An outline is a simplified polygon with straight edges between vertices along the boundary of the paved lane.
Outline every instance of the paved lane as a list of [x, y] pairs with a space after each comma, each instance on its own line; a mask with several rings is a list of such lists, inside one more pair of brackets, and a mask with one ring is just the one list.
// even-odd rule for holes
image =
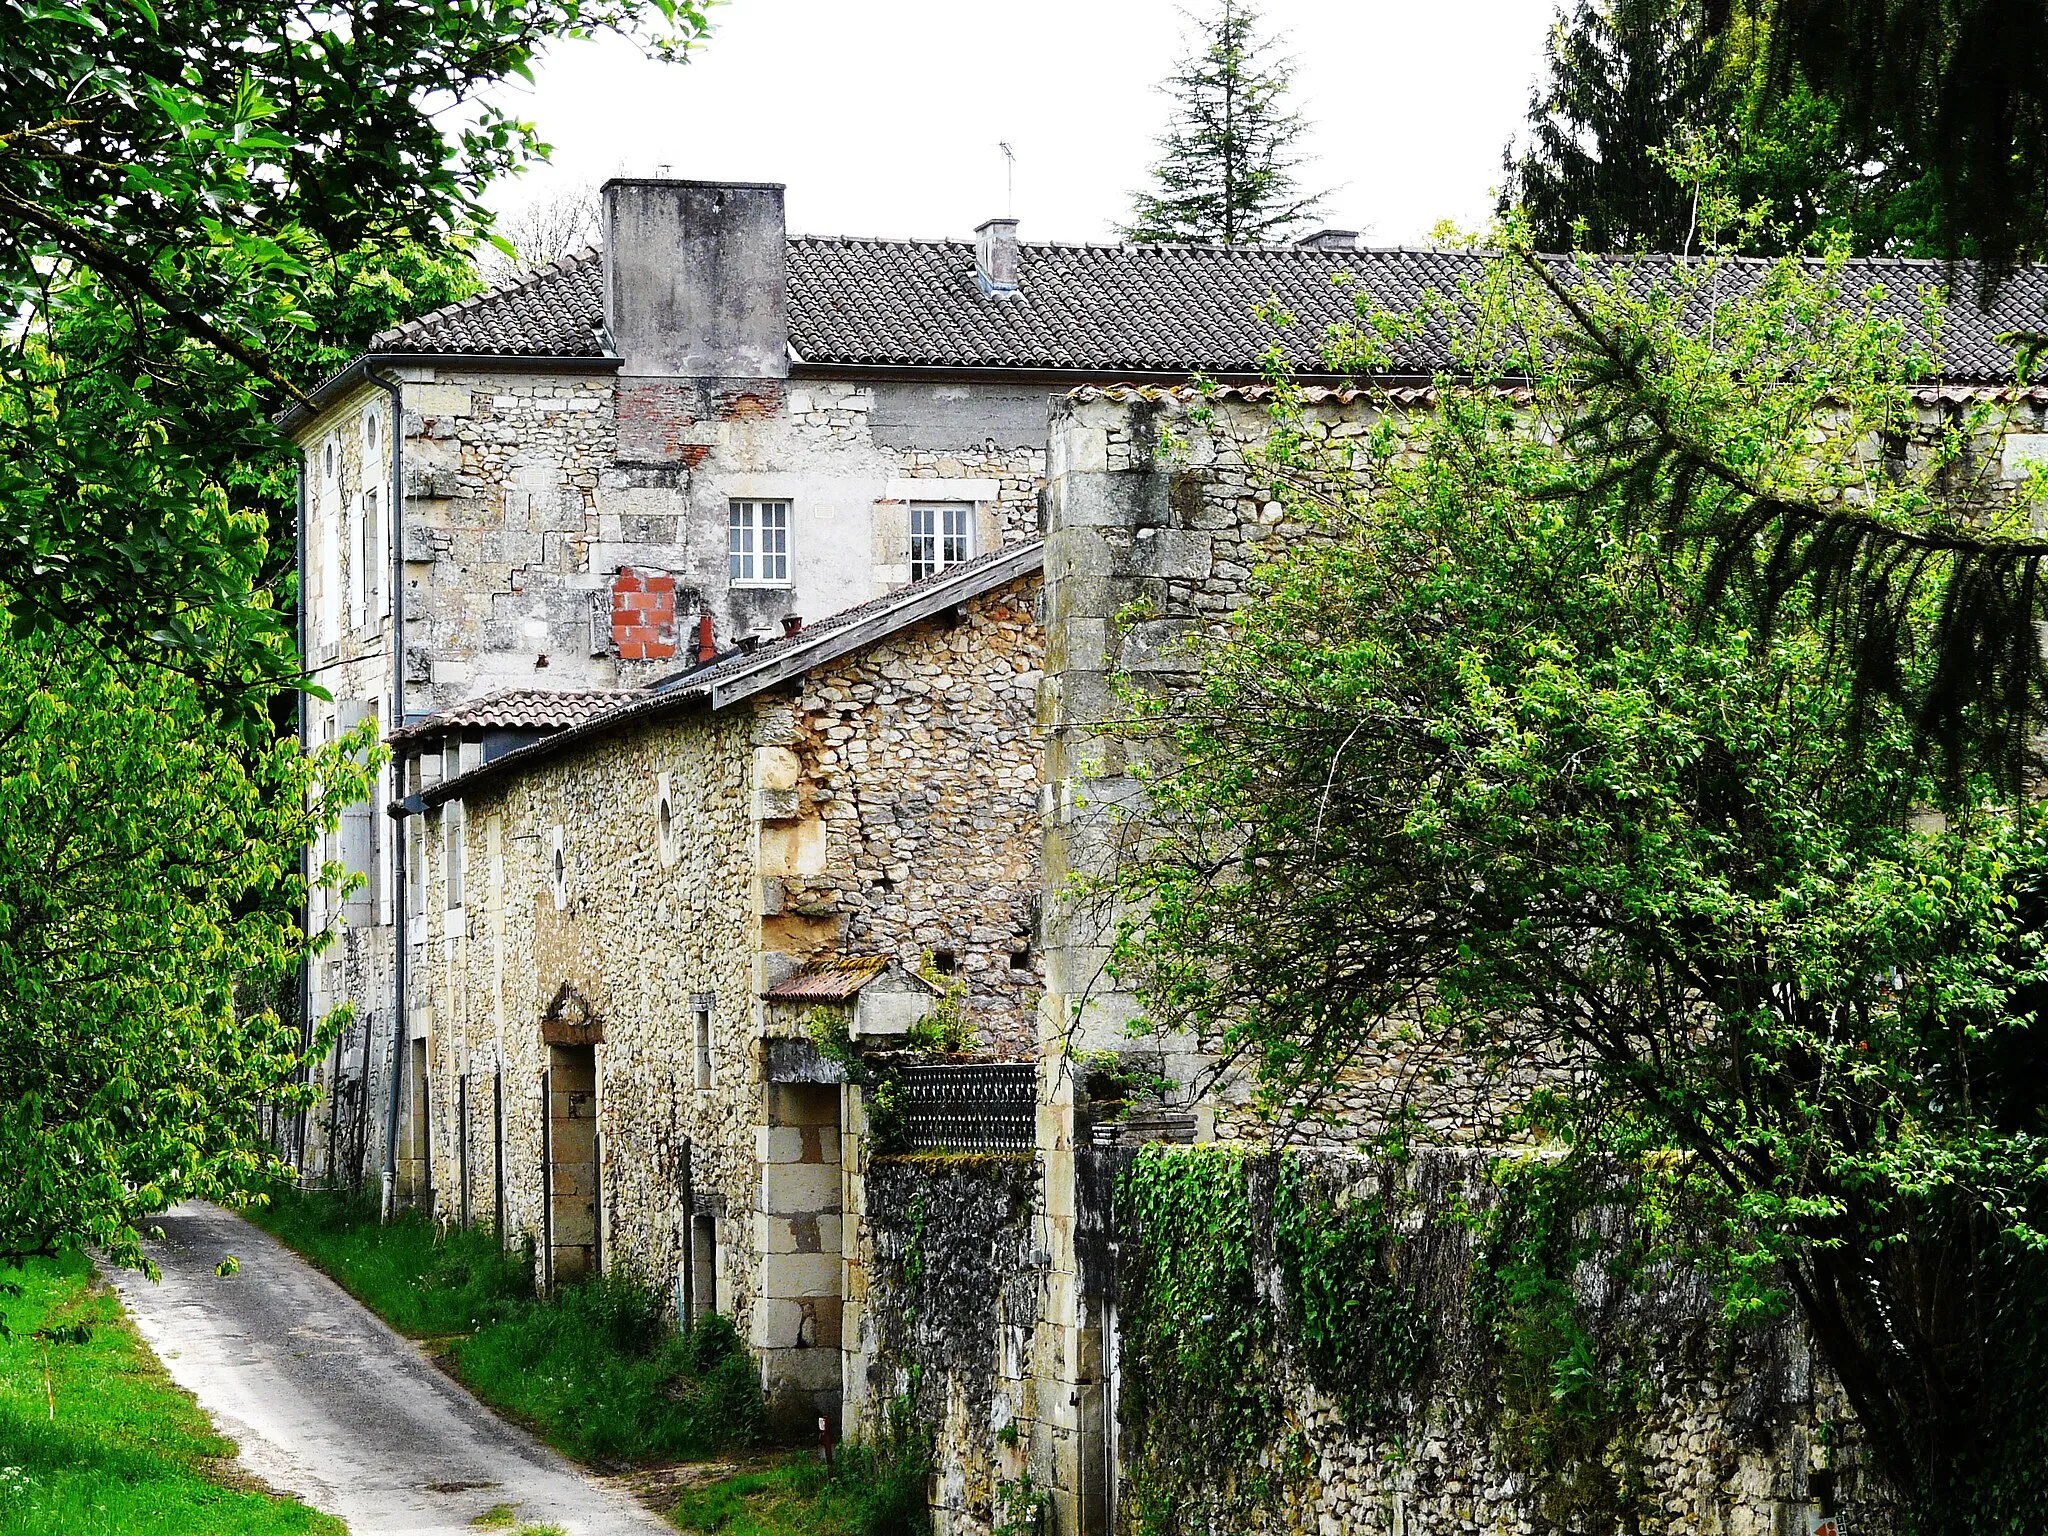
[[[242, 1464], [272, 1485], [345, 1520], [354, 1536], [473, 1536], [471, 1519], [499, 1504], [512, 1505], [523, 1523], [559, 1526], [571, 1536], [644, 1536], [673, 1531], [616, 1487], [587, 1473], [484, 1408], [334, 1283], [249, 1223], [217, 1207], [192, 1203], [159, 1218], [167, 1239], [149, 1247], [164, 1276], [160, 1285], [128, 1270], [108, 1274], [141, 1332], [171, 1373], [239, 1444]], [[239, 1274], [218, 1278], [213, 1268], [228, 1253], [240, 1259]]]

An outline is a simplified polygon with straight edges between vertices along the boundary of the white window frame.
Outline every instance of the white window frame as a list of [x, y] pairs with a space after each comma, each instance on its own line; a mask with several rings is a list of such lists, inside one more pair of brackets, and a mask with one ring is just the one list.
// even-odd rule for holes
[[916, 502], [909, 507], [910, 577], [914, 581], [938, 574], [974, 559], [978, 507], [974, 504], [959, 502]]
[[728, 567], [729, 585], [736, 587], [786, 588], [790, 586], [793, 504], [786, 498], [732, 497], [728, 503]]

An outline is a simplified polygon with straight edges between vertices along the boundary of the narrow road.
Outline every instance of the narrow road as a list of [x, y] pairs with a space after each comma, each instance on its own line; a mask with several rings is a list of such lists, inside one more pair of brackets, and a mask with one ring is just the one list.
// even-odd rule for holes
[[[248, 1222], [215, 1206], [179, 1205], [159, 1220], [167, 1238], [149, 1248], [164, 1277], [159, 1285], [130, 1270], [108, 1273], [141, 1333], [171, 1373], [239, 1444], [241, 1464], [270, 1484], [346, 1521], [353, 1536], [476, 1536], [470, 1521], [498, 1505], [511, 1505], [521, 1523], [558, 1526], [570, 1536], [645, 1536], [673, 1530], [630, 1499], [484, 1408], [337, 1285]], [[214, 1266], [228, 1253], [241, 1261], [237, 1275], [216, 1277]]]

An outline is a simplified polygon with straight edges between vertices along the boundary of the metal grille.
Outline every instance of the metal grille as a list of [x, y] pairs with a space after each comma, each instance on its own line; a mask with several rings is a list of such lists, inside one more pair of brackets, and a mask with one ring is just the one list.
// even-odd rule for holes
[[901, 1069], [905, 1138], [912, 1150], [1029, 1151], [1036, 1147], [1036, 1069], [1031, 1063], [984, 1063], [980, 1064], [911, 1066]]

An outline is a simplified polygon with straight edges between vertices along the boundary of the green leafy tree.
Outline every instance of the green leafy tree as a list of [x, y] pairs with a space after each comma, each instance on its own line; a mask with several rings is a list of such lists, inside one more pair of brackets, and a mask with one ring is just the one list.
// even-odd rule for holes
[[1527, 145], [1506, 151], [1500, 211], [1518, 211], [1543, 250], [1695, 251], [1731, 232], [1705, 227], [1700, 172], [1687, 172], [1687, 150], [1706, 146], [1719, 191], [1757, 214], [1743, 231], [1747, 249], [1768, 255], [1840, 242], [1856, 254], [1931, 254], [1931, 178], [1894, 138], [1850, 142], [1839, 103], [1812, 90], [1797, 69], [1778, 79], [1765, 32], [1754, 24], [1714, 31], [1703, 0], [1581, 0], [1553, 31], [1548, 46], [1549, 82], [1531, 98]]
[[[126, 646], [147, 639], [199, 673], [236, 680], [291, 674], [274, 607], [255, 596], [251, 576], [262, 561], [211, 489], [214, 463], [175, 450], [202, 437], [221, 358], [287, 392], [296, 386], [278, 351], [308, 320], [306, 299], [323, 254], [416, 244], [435, 251], [480, 221], [479, 189], [540, 146], [532, 128], [477, 97], [481, 89], [526, 69], [542, 41], [604, 29], [628, 32], [673, 53], [702, 31], [696, 0], [396, 0], [369, 13], [221, 0], [70, 0], [0, 10], [0, 302], [15, 319], [0, 346], [0, 603], [26, 628], [76, 623]], [[124, 310], [132, 330], [124, 345], [74, 360], [65, 342], [79, 308]], [[138, 438], [149, 444], [149, 466], [137, 465]]]
[[[289, 977], [307, 948], [296, 920], [305, 892], [298, 850], [369, 789], [365, 732], [310, 759], [293, 744], [223, 727], [191, 680], [163, 668], [119, 662], [96, 645], [52, 631], [0, 643], [0, 975], [0, 1231], [0, 1263], [87, 1242], [123, 1263], [141, 1263], [140, 1239], [149, 1217], [178, 1199], [246, 1200], [285, 1171], [260, 1139], [259, 1107], [298, 1108], [308, 1097], [297, 1078], [302, 1043], [297, 1023], [250, 1002]], [[339, 887], [338, 867], [316, 876]]]
[[[1139, 756], [1160, 763], [1110, 889], [1128, 899], [1114, 960], [1157, 1028], [1188, 1031], [1252, 1071], [1260, 1106], [1280, 1120], [1366, 1095], [1398, 1145], [1420, 1132], [1435, 1092], [1491, 1104], [1473, 1136], [1545, 1138], [1662, 1236], [1660, 1254], [1705, 1266], [1735, 1323], [1794, 1307], [1846, 1390], [1878, 1465], [1921, 1533], [2038, 1530], [2048, 1517], [2041, 1317], [2048, 1306], [2048, 1058], [2036, 1016], [2048, 990], [2039, 926], [2048, 909], [2048, 832], [2038, 802], [2006, 798], [1989, 776], [1931, 774], [1905, 711], [1857, 696], [1812, 625], [1759, 626], [1750, 588], [1665, 542], [1604, 437], [1586, 435], [1581, 365], [1555, 337], [1588, 324], [1640, 337], [1675, 385], [1661, 403], [1672, 431], [1699, 433], [1768, 493], [1862, 502], [1878, 517], [1912, 517], [1963, 451], [1937, 435], [1914, 466], [1873, 462], [1866, 446], [1912, 429], [1915, 360], [1897, 325], [1867, 318], [1842, 268], [1783, 263], [1753, 282], [1721, 283], [1717, 259], [1655, 285], [1597, 269], [1502, 260], [1476, 293], [1459, 378], [1439, 379], [1434, 410], [1409, 415], [1387, 400], [1365, 438], [1336, 437], [1284, 380], [1252, 464], [1310, 536], [1279, 543], [1224, 637], [1202, 647], [1196, 685], [1138, 713], [1164, 739]], [[1406, 321], [1379, 317], [1333, 344], [1331, 368], [1369, 377]], [[1710, 503], [1719, 487], [1679, 473], [1655, 492]], [[1533, 377], [1532, 400], [1514, 404], [1495, 382]], [[1844, 750], [1844, 721], [1862, 707], [1861, 751]], [[1406, 1068], [1349, 1075], [1360, 1059]]]
[[1708, 20], [1717, 33], [1731, 33], [1750, 21], [1764, 23], [1771, 40], [1771, 83], [1780, 94], [1805, 86], [1836, 105], [1850, 151], [1881, 160], [1902, 153], [1929, 172], [1932, 238], [1950, 259], [1979, 258], [1987, 292], [2019, 263], [2048, 255], [2048, 8], [2009, 0], [1707, 0]]
[[1173, 120], [1159, 140], [1152, 189], [1135, 195], [1125, 238], [1138, 242], [1200, 242], [1236, 245], [1285, 238], [1315, 211], [1323, 195], [1302, 195], [1296, 174], [1306, 162], [1299, 146], [1309, 131], [1307, 119], [1287, 105], [1293, 76], [1292, 61], [1274, 56], [1278, 40], [1260, 35], [1262, 17], [1250, 0], [1222, 0], [1198, 22], [1200, 49], [1180, 61], [1162, 89], [1175, 101]]
[[1528, 147], [1518, 157], [1509, 146], [1502, 209], [1521, 208], [1539, 245], [1546, 250], [1682, 250], [1696, 241], [1694, 199], [1659, 156], [1685, 129], [1726, 116], [1728, 94], [1697, 5], [1684, 0], [1579, 0], [1577, 10], [1554, 26], [1546, 49], [1550, 81], [1531, 98]]

